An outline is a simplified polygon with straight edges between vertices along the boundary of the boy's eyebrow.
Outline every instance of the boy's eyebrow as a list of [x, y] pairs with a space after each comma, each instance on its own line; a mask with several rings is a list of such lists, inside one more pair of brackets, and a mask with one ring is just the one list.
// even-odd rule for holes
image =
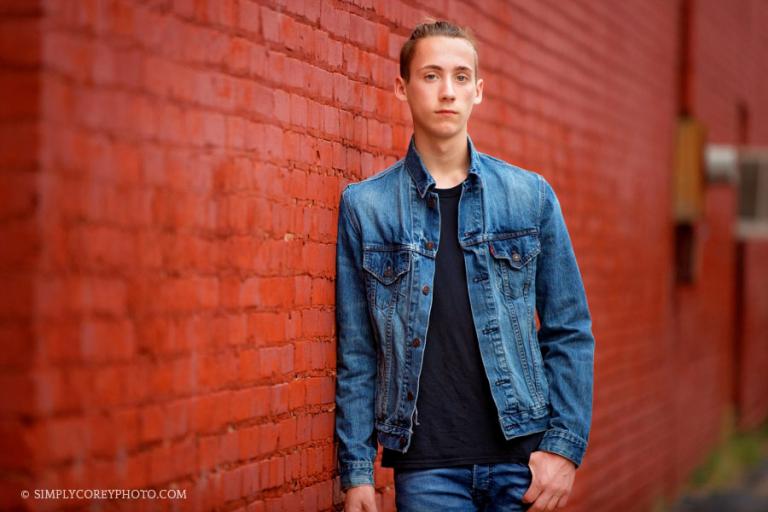
[[[442, 67], [434, 64], [429, 64], [420, 68], [420, 70], [429, 69], [434, 69], [442, 71], [443, 69]], [[467, 72], [471, 74], [472, 72], [472, 68], [465, 66], [461, 65], [454, 68], [457, 71], [462, 71]]]

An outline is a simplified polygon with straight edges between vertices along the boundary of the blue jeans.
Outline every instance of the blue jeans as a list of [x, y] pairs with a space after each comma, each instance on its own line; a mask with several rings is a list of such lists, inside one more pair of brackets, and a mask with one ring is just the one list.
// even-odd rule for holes
[[396, 504], [398, 512], [427, 512], [431, 511], [448, 512], [511, 512], [528, 510], [530, 504], [522, 503], [522, 497], [530, 486], [532, 474], [528, 465], [519, 463], [501, 463], [497, 464], [482, 464], [430, 469], [395, 469], [394, 476], [395, 482]]

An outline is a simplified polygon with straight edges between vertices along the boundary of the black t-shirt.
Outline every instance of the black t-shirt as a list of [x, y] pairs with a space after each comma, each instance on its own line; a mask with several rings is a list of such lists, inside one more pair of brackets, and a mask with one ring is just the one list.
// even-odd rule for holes
[[527, 463], [531, 452], [536, 450], [544, 432], [505, 440], [481, 357], [470, 306], [463, 253], [458, 240], [458, 207], [462, 184], [451, 188], [435, 190], [439, 197], [440, 217], [440, 242], [436, 259], [433, 302], [430, 315], [416, 407], [416, 422], [410, 447], [405, 454], [384, 448], [382, 466], [402, 468], [429, 468], [462, 465], [513, 462]]

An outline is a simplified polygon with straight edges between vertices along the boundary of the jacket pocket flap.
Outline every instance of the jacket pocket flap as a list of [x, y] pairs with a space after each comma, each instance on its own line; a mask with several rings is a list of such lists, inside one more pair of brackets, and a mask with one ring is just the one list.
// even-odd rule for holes
[[500, 239], [490, 241], [490, 252], [495, 258], [508, 260], [509, 263], [513, 268], [520, 269], [540, 253], [540, 243], [537, 234], [528, 234], [511, 238]]
[[388, 285], [393, 283], [398, 277], [409, 270], [411, 259], [411, 251], [407, 250], [386, 251], [370, 250], [365, 250], [363, 258], [363, 268], [384, 284]]

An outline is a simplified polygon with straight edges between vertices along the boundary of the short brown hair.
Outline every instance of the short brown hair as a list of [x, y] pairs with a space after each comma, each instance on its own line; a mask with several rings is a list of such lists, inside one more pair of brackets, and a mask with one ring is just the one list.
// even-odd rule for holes
[[457, 38], [461, 38], [469, 41], [473, 48], [475, 57], [475, 80], [477, 80], [478, 58], [477, 46], [476, 41], [469, 27], [460, 27], [448, 21], [442, 20], [428, 20], [427, 22], [417, 25], [414, 29], [409, 38], [403, 45], [400, 52], [400, 74], [406, 83], [410, 80], [410, 67], [416, 49], [416, 45], [420, 39], [432, 36], [440, 36]]

